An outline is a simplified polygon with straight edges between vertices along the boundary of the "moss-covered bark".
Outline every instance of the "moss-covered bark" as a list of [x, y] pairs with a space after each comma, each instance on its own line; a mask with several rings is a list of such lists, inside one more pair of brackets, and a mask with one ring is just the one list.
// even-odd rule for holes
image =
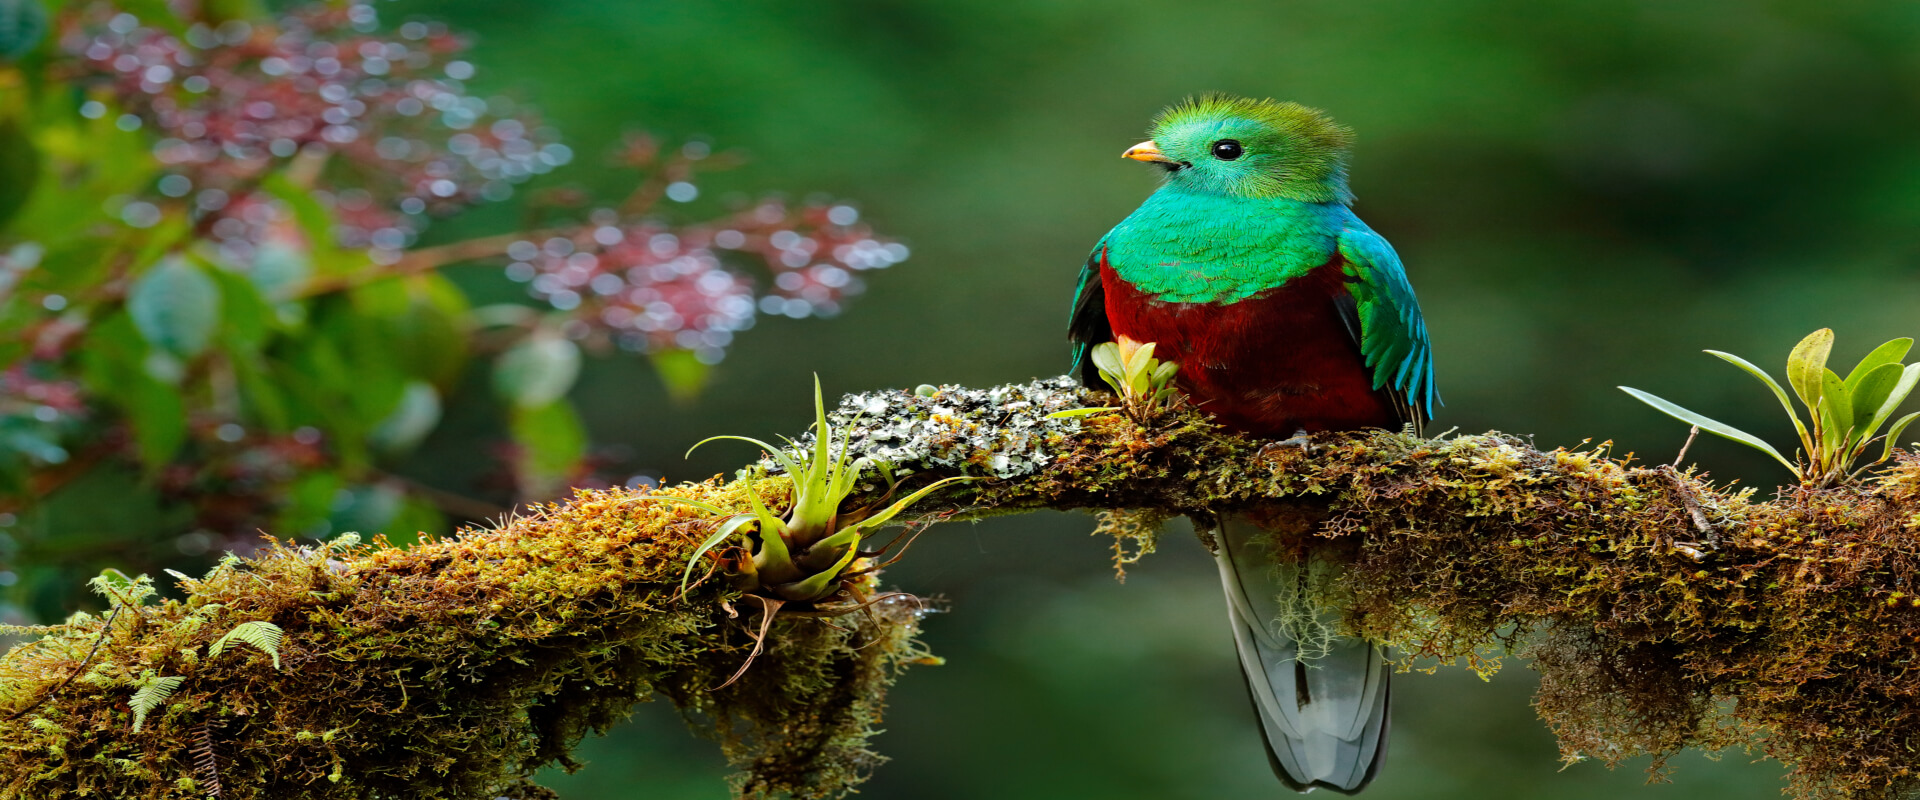
[[[1570, 757], [1620, 758], [1693, 746], [1753, 745], [1794, 766], [1791, 789], [1802, 797], [1890, 798], [1913, 788], [1920, 734], [1920, 674], [1911, 669], [1920, 635], [1920, 546], [1920, 457], [1909, 455], [1868, 483], [1754, 501], [1665, 467], [1633, 468], [1597, 451], [1541, 451], [1497, 434], [1430, 440], [1388, 431], [1321, 437], [1313, 449], [1270, 452], [1181, 411], [1141, 425], [1119, 414], [1060, 420], [1046, 414], [1080, 402], [1068, 384], [1056, 381], [978, 391], [949, 387], [927, 397], [892, 392], [848, 398], [836, 422], [857, 428], [856, 452], [893, 462], [910, 483], [954, 473], [994, 476], [933, 496], [918, 509], [943, 518], [1051, 508], [1134, 509], [1135, 519], [1245, 511], [1268, 519], [1277, 549], [1339, 552], [1352, 563], [1337, 590], [1353, 630], [1395, 644], [1403, 655], [1469, 661], [1518, 647], [1544, 675], [1538, 707]], [[705, 579], [681, 596], [681, 572], [712, 520], [694, 507], [616, 491], [590, 492], [501, 525], [402, 550], [375, 544], [321, 550], [281, 546], [182, 584], [187, 600], [127, 606], [111, 617], [79, 617], [0, 659], [0, 720], [1, 797], [205, 798], [217, 777], [222, 798], [539, 797], [523, 777], [649, 696], [666, 696], [725, 747], [747, 795], [834, 796], [854, 784], [880, 759], [865, 746], [897, 670], [926, 656], [915, 643], [917, 604], [899, 597], [831, 618], [784, 612], [772, 621], [766, 648], [736, 682], [723, 686], [753, 651], [763, 603]], [[269, 620], [286, 630], [277, 671], [267, 654], [241, 646], [208, 658], [208, 644], [247, 620]], [[185, 680], [133, 733], [131, 696], [161, 676]], [[743, 484], [710, 482], [662, 491], [744, 510]], [[1108, 527], [1137, 540], [1141, 529], [1123, 520]]]

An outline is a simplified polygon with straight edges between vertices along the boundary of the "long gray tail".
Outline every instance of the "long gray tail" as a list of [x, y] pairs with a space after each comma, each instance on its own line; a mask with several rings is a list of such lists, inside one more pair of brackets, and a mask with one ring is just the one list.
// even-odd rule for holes
[[1329, 633], [1338, 623], [1337, 614], [1317, 606], [1308, 589], [1316, 582], [1329, 579], [1329, 564], [1279, 564], [1255, 539], [1262, 531], [1243, 516], [1223, 515], [1217, 558], [1228, 602], [1229, 617], [1249, 692], [1264, 733], [1274, 773], [1289, 787], [1303, 793], [1319, 787], [1351, 795], [1368, 785], [1385, 757], [1389, 728], [1389, 672], [1380, 648], [1364, 640]]

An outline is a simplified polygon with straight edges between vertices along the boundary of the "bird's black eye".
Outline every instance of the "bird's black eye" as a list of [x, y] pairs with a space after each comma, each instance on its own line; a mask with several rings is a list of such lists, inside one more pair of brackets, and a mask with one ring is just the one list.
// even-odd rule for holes
[[1230, 161], [1237, 159], [1243, 154], [1243, 148], [1237, 140], [1229, 139], [1224, 139], [1214, 143], [1212, 147], [1212, 155], [1219, 160]]

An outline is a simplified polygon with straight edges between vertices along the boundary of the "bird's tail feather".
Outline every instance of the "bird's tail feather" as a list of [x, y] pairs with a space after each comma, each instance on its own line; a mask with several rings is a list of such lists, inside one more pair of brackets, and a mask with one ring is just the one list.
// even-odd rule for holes
[[1380, 648], [1363, 640], [1334, 633], [1338, 615], [1325, 607], [1315, 586], [1330, 578], [1323, 562], [1279, 564], [1257, 540], [1263, 531], [1244, 516], [1222, 515], [1217, 557], [1227, 598], [1229, 617], [1250, 695], [1264, 733], [1274, 771], [1290, 788], [1304, 792], [1320, 787], [1351, 795], [1372, 780], [1387, 751], [1389, 672]]

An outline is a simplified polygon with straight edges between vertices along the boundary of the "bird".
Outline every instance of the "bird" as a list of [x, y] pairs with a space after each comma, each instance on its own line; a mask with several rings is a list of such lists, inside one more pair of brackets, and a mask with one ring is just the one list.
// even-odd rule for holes
[[[1096, 244], [1079, 275], [1069, 329], [1074, 371], [1089, 388], [1102, 386], [1090, 356], [1093, 346], [1119, 338], [1154, 343], [1159, 357], [1177, 362], [1176, 385], [1189, 401], [1224, 427], [1283, 446], [1307, 446], [1310, 432], [1422, 426], [1439, 404], [1428, 332], [1407, 273], [1392, 246], [1354, 214], [1347, 170], [1354, 133], [1321, 110], [1290, 102], [1207, 93], [1174, 104], [1153, 120], [1150, 137], [1122, 154], [1163, 170], [1163, 184]], [[1358, 792], [1374, 778], [1388, 750], [1390, 666], [1382, 646], [1338, 632], [1339, 614], [1325, 599], [1340, 566], [1325, 556], [1284, 557], [1252, 516], [1221, 513], [1213, 541], [1236, 647], [1272, 766], [1281, 783], [1297, 791]]]

